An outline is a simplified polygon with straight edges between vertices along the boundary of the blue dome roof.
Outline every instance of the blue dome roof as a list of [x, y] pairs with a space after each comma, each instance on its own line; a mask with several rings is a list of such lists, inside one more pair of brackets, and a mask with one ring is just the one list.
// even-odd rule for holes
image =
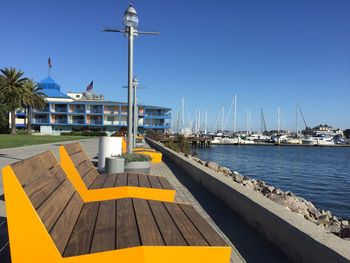
[[70, 98], [70, 97], [60, 91], [61, 86], [57, 84], [51, 77], [48, 77], [43, 80], [37, 83], [43, 89], [42, 92], [46, 94], [47, 97], [62, 98]]

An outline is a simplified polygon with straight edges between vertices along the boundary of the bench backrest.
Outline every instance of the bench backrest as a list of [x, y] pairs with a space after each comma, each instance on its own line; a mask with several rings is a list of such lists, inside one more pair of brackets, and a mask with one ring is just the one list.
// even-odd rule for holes
[[66, 151], [73, 163], [80, 176], [83, 180], [88, 189], [98, 176], [99, 175], [96, 169], [85, 152], [81, 146], [79, 142], [76, 142], [68, 144], [62, 145]]
[[[76, 191], [51, 151], [47, 151], [11, 165], [12, 170], [20, 183], [37, 213], [60, 252], [62, 253], [69, 237], [67, 231], [74, 226], [70, 225], [72, 221], [70, 217], [73, 209], [78, 212], [82, 207], [84, 203], [80, 196]], [[65, 213], [69, 216], [61, 216]]]

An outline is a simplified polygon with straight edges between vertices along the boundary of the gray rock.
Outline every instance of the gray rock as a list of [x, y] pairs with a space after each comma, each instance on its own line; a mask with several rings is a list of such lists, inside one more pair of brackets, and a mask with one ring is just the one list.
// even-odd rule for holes
[[226, 167], [219, 167], [219, 171], [225, 174], [231, 174], [232, 173], [230, 169]]
[[332, 233], [335, 234], [339, 234], [341, 230], [341, 227], [340, 227], [336, 225], [332, 225], [328, 226], [327, 230]]
[[312, 216], [316, 219], [318, 219], [321, 215], [321, 213], [314, 207], [309, 207], [308, 210]]
[[243, 176], [243, 180], [249, 180], [251, 179], [247, 176]]
[[206, 166], [210, 169], [211, 169], [217, 172], [219, 168], [219, 164], [218, 163], [209, 161], [210, 162], [207, 162]]
[[238, 173], [234, 173], [234, 177], [233, 175], [234, 180], [238, 183], [242, 183], [243, 181], [243, 176], [242, 176]]
[[288, 203], [285, 197], [285, 196], [275, 194], [271, 194], [268, 198], [273, 201], [277, 203], [286, 207], [288, 206]]
[[323, 215], [319, 216], [318, 221], [317, 219], [318, 224], [323, 224], [325, 225], [330, 224], [329, 217], [327, 214], [321, 214]]
[[343, 228], [340, 232], [339, 236], [342, 238], [350, 238], [350, 229], [348, 226], [347, 228]]
[[281, 189], [275, 188], [277, 189], [274, 189], [273, 193], [277, 195], [283, 195], [284, 193]]
[[243, 183], [246, 182], [244, 185], [247, 189], [254, 190], [254, 186], [252, 182], [250, 181], [243, 181]]
[[342, 220], [341, 223], [341, 225], [346, 226], [350, 225], [349, 224], [349, 221], [345, 220]]

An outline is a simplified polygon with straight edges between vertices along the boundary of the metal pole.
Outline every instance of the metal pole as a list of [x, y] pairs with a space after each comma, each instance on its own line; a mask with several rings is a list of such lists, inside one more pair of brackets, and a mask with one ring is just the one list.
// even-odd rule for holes
[[128, 34], [128, 120], [127, 124], [128, 128], [128, 153], [132, 153], [133, 149], [133, 143], [132, 124], [133, 119], [132, 116], [133, 94], [133, 45], [134, 33], [134, 29], [133, 27], [129, 27]]
[[138, 131], [138, 119], [137, 104], [137, 100], [136, 93], [137, 85], [138, 84], [134, 83], [134, 128], [133, 132], [134, 136], [133, 137], [133, 146], [135, 149], [136, 143], [136, 138]]

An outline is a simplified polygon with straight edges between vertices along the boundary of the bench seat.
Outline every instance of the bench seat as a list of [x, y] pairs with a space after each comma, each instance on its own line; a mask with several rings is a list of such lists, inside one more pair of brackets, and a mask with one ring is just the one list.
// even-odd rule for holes
[[[133, 198], [144, 198], [153, 200], [174, 202], [176, 193], [174, 189], [165, 177], [142, 174], [128, 173], [122, 173], [111, 175], [104, 174], [100, 175], [78, 142], [60, 146], [60, 158], [61, 164], [68, 177], [71, 181], [84, 200], [85, 201], [99, 201], [111, 199], [132, 197]], [[108, 187], [101, 185], [101, 182], [105, 180]]]
[[[69, 263], [106, 262], [140, 262], [151, 263], [169, 262], [173, 263], [178, 262], [190, 263], [197, 262], [229, 262], [231, 250], [227, 244], [218, 234], [198, 213], [191, 205], [134, 198], [122, 198], [113, 200], [86, 202], [80, 196], [51, 152], [46, 152], [3, 168], [3, 177], [8, 223], [11, 257], [13, 263], [31, 262], [65, 262]], [[119, 176], [107, 175], [99, 186], [103, 186], [108, 182], [118, 181]]]

